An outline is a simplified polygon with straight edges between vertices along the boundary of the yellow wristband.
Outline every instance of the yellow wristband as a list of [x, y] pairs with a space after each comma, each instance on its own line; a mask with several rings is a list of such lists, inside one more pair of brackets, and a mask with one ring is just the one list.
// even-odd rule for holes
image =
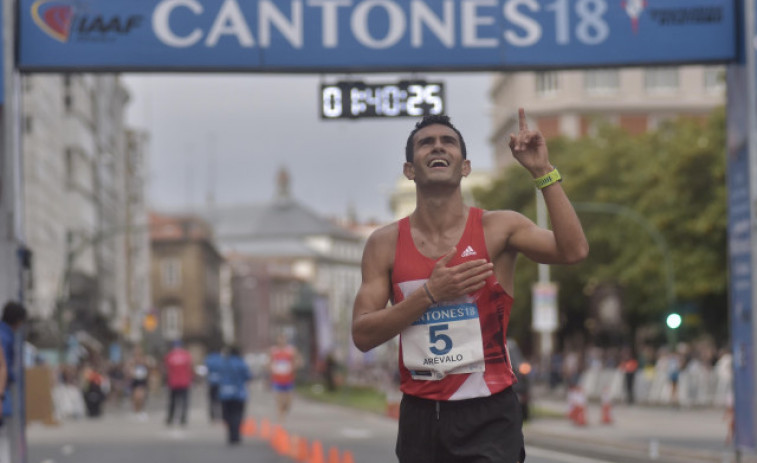
[[562, 177], [555, 167], [553, 170], [541, 177], [534, 179], [534, 182], [537, 188], [542, 189], [557, 182], [562, 181]]

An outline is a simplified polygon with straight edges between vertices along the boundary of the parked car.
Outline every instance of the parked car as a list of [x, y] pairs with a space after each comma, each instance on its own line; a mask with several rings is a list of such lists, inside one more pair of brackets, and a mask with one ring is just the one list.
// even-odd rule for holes
[[517, 379], [517, 383], [513, 386], [522, 408], [522, 416], [524, 421], [529, 420], [530, 406], [530, 375], [532, 368], [530, 363], [526, 361], [516, 341], [508, 338], [507, 343], [508, 356]]

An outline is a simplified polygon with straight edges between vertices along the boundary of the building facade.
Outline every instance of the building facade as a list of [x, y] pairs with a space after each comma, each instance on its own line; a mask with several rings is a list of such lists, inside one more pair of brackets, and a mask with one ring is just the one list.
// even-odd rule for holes
[[721, 66], [694, 66], [594, 69], [562, 71], [503, 73], [494, 75], [490, 93], [493, 105], [491, 142], [494, 148], [494, 166], [497, 171], [512, 163], [513, 159], [508, 146], [510, 133], [517, 132], [519, 107], [525, 107], [528, 120], [548, 138], [563, 135], [575, 138], [592, 134], [597, 125], [606, 122], [619, 125], [632, 134], [638, 134], [657, 127], [662, 121], [680, 116], [705, 117], [715, 108], [725, 103], [725, 69]]
[[[328, 219], [321, 216], [290, 196], [290, 181], [288, 172], [283, 168], [278, 174], [277, 191], [272, 201], [256, 204], [212, 207], [201, 214], [214, 226], [218, 242], [224, 254], [231, 257], [234, 282], [244, 287], [235, 287], [234, 310], [244, 312], [235, 316], [255, 321], [256, 326], [244, 325], [244, 332], [237, 333], [239, 343], [254, 351], [272, 342], [277, 331], [292, 333], [296, 330], [296, 309], [303, 298], [312, 296], [312, 300], [325, 301], [325, 309], [313, 318], [314, 324], [325, 323], [328, 327], [317, 341], [323, 350], [324, 343], [331, 346], [343, 360], [348, 356], [351, 344], [350, 329], [352, 305], [361, 281], [360, 264], [364, 242], [363, 238]], [[311, 292], [309, 296], [302, 296], [306, 286]], [[297, 333], [301, 340], [308, 336], [304, 333]], [[323, 336], [334, 336], [329, 341]]]
[[152, 309], [157, 320], [156, 332], [149, 337], [150, 351], [163, 352], [172, 341], [181, 340], [193, 355], [194, 361], [201, 361], [207, 352], [222, 348], [223, 338], [220, 303], [220, 276], [223, 259], [213, 243], [213, 234], [210, 225], [199, 217], [188, 215], [161, 215], [153, 212], [150, 217], [151, 257], [150, 283], [152, 295]]
[[126, 195], [124, 212], [125, 218], [125, 225], [128, 231], [125, 235], [126, 301], [127, 313], [124, 323], [127, 339], [135, 343], [142, 339], [144, 317], [151, 306], [151, 297], [149, 271], [150, 265], [150, 244], [149, 221], [146, 196], [147, 166], [146, 161], [149, 138], [147, 133], [135, 130], [126, 130], [126, 170], [124, 178]]
[[[97, 350], [112, 342], [120, 341], [127, 332], [132, 309], [127, 302], [127, 218], [125, 214], [127, 198], [127, 163], [144, 163], [144, 157], [129, 162], [125, 111], [130, 97], [117, 75], [64, 74], [24, 76], [22, 83], [22, 127], [24, 226], [27, 246], [32, 252], [32, 270], [26, 295], [33, 323], [32, 335], [37, 331], [41, 347], [58, 348], [71, 336]], [[134, 202], [143, 204], [144, 198], [141, 194]], [[148, 245], [143, 241], [141, 251]]]

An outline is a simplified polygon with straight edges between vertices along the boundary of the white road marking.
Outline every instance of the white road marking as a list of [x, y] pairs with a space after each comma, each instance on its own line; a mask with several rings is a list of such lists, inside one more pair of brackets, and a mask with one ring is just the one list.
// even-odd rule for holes
[[365, 429], [347, 428], [343, 428], [340, 432], [342, 436], [358, 439], [363, 439], [367, 438], [372, 437], [373, 433], [369, 430]]
[[566, 463], [613, 463], [607, 461], [567, 454], [540, 448], [532, 447], [526, 449], [527, 458], [526, 459], [528, 462], [528, 457], [532, 456], [552, 459]]

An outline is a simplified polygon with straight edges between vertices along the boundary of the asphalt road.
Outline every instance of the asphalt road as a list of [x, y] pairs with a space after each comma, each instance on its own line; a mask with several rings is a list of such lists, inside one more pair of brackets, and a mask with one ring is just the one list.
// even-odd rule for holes
[[[246, 438], [241, 446], [229, 447], [225, 442], [225, 429], [222, 424], [209, 422], [205, 406], [204, 390], [195, 390], [188, 426], [165, 426], [162, 400], [154, 398], [147, 419], [140, 419], [127, 410], [110, 407], [102, 418], [67, 421], [57, 427], [48, 427], [32, 423], [27, 434], [28, 456], [26, 463], [239, 463], [281, 463], [296, 462], [296, 457], [279, 455], [259, 433], [263, 419], [273, 423], [274, 412], [271, 395], [259, 384], [255, 384], [247, 413], [257, 424], [257, 436]], [[393, 451], [397, 422], [390, 418], [336, 406], [296, 399], [294, 409], [284, 425], [288, 435], [307, 441], [310, 448], [315, 441], [320, 441], [326, 457], [331, 446], [337, 448], [342, 455], [346, 450], [353, 454], [355, 463], [386, 463], [396, 461]], [[529, 446], [527, 450], [529, 463], [610, 463], [606, 460], [572, 455], [558, 450]]]

